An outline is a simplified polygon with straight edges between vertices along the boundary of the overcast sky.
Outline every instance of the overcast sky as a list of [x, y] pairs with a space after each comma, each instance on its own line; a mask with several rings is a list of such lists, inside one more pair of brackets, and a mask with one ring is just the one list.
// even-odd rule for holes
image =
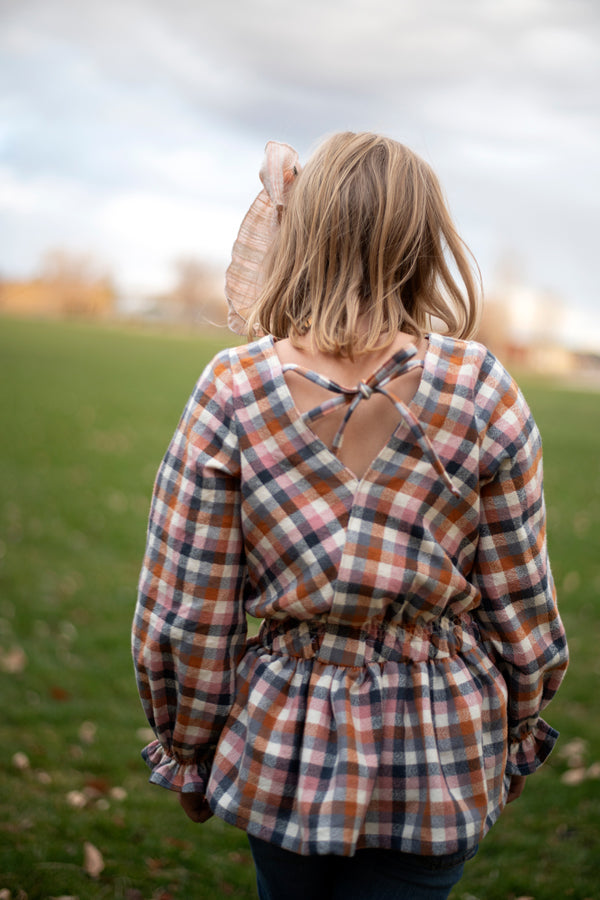
[[596, 263], [600, 224], [600, 2], [587, 0], [306, 0], [301, 5], [273, 0], [0, 0], [0, 274], [20, 277], [33, 273], [46, 249], [58, 247], [91, 252], [109, 268], [126, 294], [164, 289], [173, 277], [173, 260], [187, 255], [207, 259], [224, 269], [243, 214], [260, 188], [258, 173], [267, 139], [293, 143], [303, 160], [323, 135], [340, 129], [381, 131], [407, 144], [425, 157], [439, 174], [460, 231], [480, 262], [487, 289], [492, 290], [502, 260], [509, 258], [527, 286], [559, 294], [572, 311], [566, 327], [572, 340], [600, 344]]

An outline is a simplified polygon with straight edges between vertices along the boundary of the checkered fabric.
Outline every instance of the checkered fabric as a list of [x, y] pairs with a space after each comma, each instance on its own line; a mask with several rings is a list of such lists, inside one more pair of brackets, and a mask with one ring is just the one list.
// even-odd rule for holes
[[[219, 354], [200, 378], [160, 468], [155, 487], [133, 631], [133, 649], [141, 700], [157, 738], [144, 751], [153, 782], [175, 790], [205, 792], [216, 815], [258, 837], [299, 853], [352, 855], [360, 847], [386, 847], [429, 856], [473, 848], [497, 818], [505, 802], [509, 774], [533, 773], [550, 751], [558, 735], [539, 715], [558, 688], [567, 664], [567, 648], [546, 553], [540, 436], [525, 401], [507, 372], [482, 345], [430, 334], [419, 387], [404, 417], [361, 480], [311, 431], [310, 420], [296, 409], [271, 337]], [[264, 620], [258, 637], [246, 640], [246, 613]], [[368, 382], [385, 384], [381, 371]]]

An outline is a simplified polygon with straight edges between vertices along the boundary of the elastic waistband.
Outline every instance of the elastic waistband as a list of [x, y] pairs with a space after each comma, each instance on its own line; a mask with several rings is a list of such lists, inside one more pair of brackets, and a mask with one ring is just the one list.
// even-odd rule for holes
[[475, 626], [470, 618], [443, 617], [425, 625], [386, 623], [367, 623], [360, 627], [324, 620], [302, 621], [294, 619], [279, 620], [271, 619], [263, 621], [257, 641], [270, 653], [305, 659], [314, 659], [324, 664], [351, 667], [361, 667], [370, 663], [410, 661], [415, 662], [432, 661], [451, 657], [473, 648], [477, 645]]

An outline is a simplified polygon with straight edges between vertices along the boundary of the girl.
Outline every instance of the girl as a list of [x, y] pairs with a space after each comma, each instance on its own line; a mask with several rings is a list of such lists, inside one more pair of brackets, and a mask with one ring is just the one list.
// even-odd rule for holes
[[[486, 348], [468, 339], [476, 326], [477, 292], [466, 249], [453, 228], [436, 176], [418, 156], [392, 140], [372, 134], [338, 134], [326, 141], [302, 171], [292, 148], [270, 142], [261, 176], [265, 186], [242, 225], [226, 281], [231, 325], [252, 337], [247, 345], [222, 352], [209, 365], [196, 385], [157, 476], [134, 626], [133, 650], [142, 702], [157, 739], [144, 750], [153, 782], [176, 791], [188, 816], [201, 823], [213, 813], [249, 833], [261, 900], [445, 898], [489, 828], [551, 751], [558, 734], [539, 716], [562, 680], [568, 656], [547, 557], [540, 435], [517, 385]], [[257, 637], [247, 641], [246, 614], [263, 620]]]

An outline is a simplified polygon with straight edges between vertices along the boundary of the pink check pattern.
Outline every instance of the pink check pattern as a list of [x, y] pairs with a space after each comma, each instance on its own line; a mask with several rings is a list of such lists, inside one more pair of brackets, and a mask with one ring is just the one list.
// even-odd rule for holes
[[[310, 428], [311, 418], [296, 411], [271, 337], [219, 354], [199, 379], [156, 478], [133, 630], [133, 650], [141, 700], [157, 738], [144, 751], [153, 782], [172, 789], [205, 793], [216, 815], [256, 836], [302, 854], [333, 853], [350, 856], [359, 847], [387, 847], [430, 856], [470, 849], [480, 840], [502, 811], [510, 774], [530, 774], [545, 760], [558, 735], [539, 715], [558, 688], [567, 665], [567, 647], [547, 558], [540, 436], [525, 401], [509, 375], [483, 346], [431, 334], [419, 388], [396, 430], [362, 479], [357, 479]], [[366, 384], [381, 387], [409, 361], [406, 355], [389, 361]], [[247, 640], [247, 613], [263, 620], [258, 637]]]

